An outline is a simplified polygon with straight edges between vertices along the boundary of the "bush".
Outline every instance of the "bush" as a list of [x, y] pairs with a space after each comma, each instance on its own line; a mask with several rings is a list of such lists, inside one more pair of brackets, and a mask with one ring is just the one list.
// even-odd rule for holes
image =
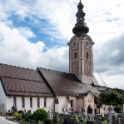
[[31, 114], [26, 114], [23, 116], [26, 121], [30, 121], [33, 120], [33, 115]]
[[103, 124], [111, 124], [107, 121], [104, 121]]
[[79, 121], [79, 119], [77, 115], [76, 116], [76, 123], [80, 122]]
[[25, 113], [21, 110], [19, 110], [18, 112], [19, 114], [23, 114]]
[[21, 120], [22, 118], [22, 114], [17, 113], [16, 111], [14, 114], [14, 116], [15, 116], [17, 120]]
[[44, 124], [52, 124], [52, 120], [50, 119], [46, 119], [42, 122], [44, 122]]
[[38, 120], [42, 121], [46, 119], [47, 119], [48, 113], [43, 109], [37, 109], [33, 114], [33, 116], [34, 120], [38, 121]]
[[121, 111], [121, 107], [119, 106], [115, 106], [114, 108], [114, 112], [115, 111], [118, 113], [122, 112]]
[[12, 109], [13, 113], [17, 112], [17, 111], [16, 107], [12, 106]]

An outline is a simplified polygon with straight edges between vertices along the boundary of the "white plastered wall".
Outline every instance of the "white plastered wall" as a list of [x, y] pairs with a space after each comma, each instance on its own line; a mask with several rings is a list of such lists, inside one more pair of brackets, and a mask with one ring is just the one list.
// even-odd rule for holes
[[2, 113], [6, 113], [6, 97], [2, 84], [0, 79], [0, 112]]
[[[59, 103], [57, 107], [58, 107], [58, 112], [61, 113], [63, 108], [65, 107], [65, 111], [68, 112], [69, 110], [70, 107], [71, 109], [71, 103], [68, 103], [67, 98], [66, 96], [60, 96], [58, 97]], [[69, 99], [72, 100], [73, 100], [73, 110], [76, 111], [77, 111], [77, 106], [76, 97], [73, 97], [69, 96]]]
[[[27, 110], [31, 110], [32, 113], [36, 110], [38, 109], [37, 104], [37, 98], [39, 97], [32, 97], [32, 108], [30, 108], [30, 97], [24, 97], [25, 99], [25, 108], [22, 108], [22, 97], [20, 96], [16, 96], [16, 103], [17, 111], [21, 110], [25, 111], [23, 110], [29, 111]], [[54, 98], [52, 97], [47, 97], [46, 99], [47, 103], [46, 101], [46, 107], [44, 107], [44, 97], [40, 97], [40, 107], [38, 108], [43, 108], [47, 111], [48, 111], [50, 106], [50, 109], [54, 109]], [[7, 110], [11, 110], [11, 109], [13, 105], [13, 96], [9, 97], [7, 97], [7, 102], [6, 107], [7, 105]]]

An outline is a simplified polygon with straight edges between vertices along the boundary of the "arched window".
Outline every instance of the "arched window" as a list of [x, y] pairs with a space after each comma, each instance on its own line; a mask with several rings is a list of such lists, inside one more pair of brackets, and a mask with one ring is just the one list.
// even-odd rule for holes
[[77, 52], [74, 52], [74, 59], [78, 58], [77, 57]]
[[92, 109], [90, 104], [87, 109], [87, 113], [92, 113]]
[[90, 53], [86, 52], [86, 59], [89, 59], [89, 54]]

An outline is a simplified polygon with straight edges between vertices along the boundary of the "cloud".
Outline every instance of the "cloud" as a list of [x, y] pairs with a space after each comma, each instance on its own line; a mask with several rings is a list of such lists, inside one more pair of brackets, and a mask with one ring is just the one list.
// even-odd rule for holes
[[124, 33], [122, 33], [122, 35], [116, 37], [101, 45], [99, 48], [95, 49], [95, 64], [97, 69], [101, 72], [107, 72], [111, 70], [112, 69], [111, 73], [112, 72], [113, 72], [114, 69], [118, 71], [114, 71], [115, 74], [119, 73], [119, 71], [122, 72], [124, 72], [123, 69], [124, 71], [124, 56], [123, 58], [124, 52], [124, 48], [123, 50], [124, 43], [123, 41], [124, 37]]
[[8, 64], [20, 66], [28, 68], [31, 68], [36, 69], [38, 66], [41, 67], [53, 69], [64, 71], [68, 71], [68, 67], [67, 67], [66, 63], [68, 63], [68, 47], [56, 47], [50, 48], [46, 51], [44, 53], [45, 44], [41, 41], [35, 42], [37, 43], [32, 43], [28, 41], [28, 38], [34, 36], [33, 32], [30, 30], [26, 28], [21, 28], [23, 29], [17, 28], [10, 28], [9, 26], [2, 22], [0, 22], [0, 52], [2, 53], [1, 55], [0, 62], [2, 62]]

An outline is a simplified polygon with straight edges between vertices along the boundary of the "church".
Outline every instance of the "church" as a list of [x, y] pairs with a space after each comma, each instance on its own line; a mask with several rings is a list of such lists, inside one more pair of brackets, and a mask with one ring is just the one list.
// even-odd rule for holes
[[11, 112], [13, 105], [17, 110], [17, 111], [21, 110], [25, 112], [29, 111], [32, 113], [39, 108], [43, 108], [48, 111], [50, 108], [52, 112], [62, 113], [63, 108], [67, 113], [71, 110], [78, 113], [83, 110], [84, 114], [91, 113], [93, 114], [98, 113], [106, 113], [110, 110], [105, 106], [100, 106], [97, 101], [98, 98], [101, 91], [106, 89], [107, 87], [105, 83], [97, 73], [93, 72], [93, 45], [95, 44], [90, 36], [88, 35], [89, 29], [87, 25], [84, 21], [85, 14], [83, 11], [83, 5], [81, 1], [80, 1], [77, 7], [79, 11], [76, 13], [77, 21], [72, 31], [73, 31], [74, 35], [67, 44], [69, 47], [69, 73], [62, 72], [46, 69], [38, 66], [36, 70], [25, 68], [4, 64], [0, 63], [0, 112], [2, 113]]

